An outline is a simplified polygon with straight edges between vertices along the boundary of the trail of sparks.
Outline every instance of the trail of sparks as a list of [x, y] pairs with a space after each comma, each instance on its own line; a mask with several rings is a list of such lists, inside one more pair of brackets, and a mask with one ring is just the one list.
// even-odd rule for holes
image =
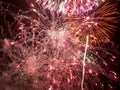
[[81, 90], [84, 90], [84, 79], [85, 71], [85, 67], [86, 63], [85, 63], [87, 51], [89, 39], [89, 36], [86, 36], [86, 41], [85, 50], [84, 54], [83, 61], [82, 73], [82, 77], [81, 86]]

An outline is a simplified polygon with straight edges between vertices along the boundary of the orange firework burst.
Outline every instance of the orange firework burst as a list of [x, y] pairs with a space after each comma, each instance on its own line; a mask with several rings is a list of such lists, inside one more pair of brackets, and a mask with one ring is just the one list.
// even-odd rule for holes
[[71, 16], [70, 16], [66, 18], [64, 18], [65, 26], [66, 24], [71, 32], [72, 32], [73, 36], [79, 38], [80, 41], [84, 43], [85, 41], [86, 34], [87, 35], [89, 35], [90, 39], [89, 43], [92, 44], [92, 43], [97, 44], [98, 44], [103, 41], [108, 40], [110, 35], [112, 34], [116, 27], [115, 25], [118, 21], [117, 22], [118, 14], [119, 14], [115, 5], [116, 4], [113, 4], [108, 0], [107, 1], [100, 3], [98, 7], [94, 7], [93, 10], [92, 10], [81, 15], [76, 14], [76, 13]]

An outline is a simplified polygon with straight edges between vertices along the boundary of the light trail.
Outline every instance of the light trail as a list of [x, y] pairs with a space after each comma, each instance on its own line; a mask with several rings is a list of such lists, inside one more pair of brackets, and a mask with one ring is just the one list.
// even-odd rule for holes
[[84, 90], [84, 81], [85, 69], [85, 63], [87, 51], [88, 47], [89, 37], [87, 34], [86, 39], [85, 51], [84, 54], [83, 61], [82, 74], [82, 79], [81, 86], [81, 90]]

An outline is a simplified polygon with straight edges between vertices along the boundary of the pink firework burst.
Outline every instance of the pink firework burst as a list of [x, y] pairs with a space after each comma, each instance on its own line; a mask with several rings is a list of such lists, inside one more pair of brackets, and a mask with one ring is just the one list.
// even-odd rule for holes
[[[87, 16], [92, 12], [96, 13], [96, 8], [98, 8], [101, 3], [107, 5], [109, 4], [104, 3], [109, 1], [93, 0], [38, 0], [34, 1], [30, 0], [26, 0], [28, 5], [29, 3], [30, 9], [25, 11], [11, 4], [0, 2], [0, 12], [0, 24], [1, 22], [0, 29], [0, 66], [1, 64], [0, 72], [1, 74], [0, 79], [2, 83], [0, 83], [0, 89], [3, 90], [27, 90], [25, 89], [34, 90], [93, 90], [114, 90], [118, 88], [119, 74], [112, 66], [119, 67], [116, 63], [117, 59], [120, 55], [115, 48], [115, 45], [108, 38], [103, 42], [101, 42], [103, 46], [98, 46], [92, 44], [90, 39], [92, 35], [88, 33], [84, 34], [83, 32], [76, 31], [78, 27], [80, 31], [80, 28], [91, 27], [93, 26], [91, 18]], [[102, 13], [106, 16], [112, 15], [116, 14], [118, 15], [117, 11], [110, 14]], [[83, 36], [86, 38], [79, 38], [73, 33], [77, 33]], [[104, 20], [110, 21], [111, 19], [116, 22], [115, 18], [108, 18]], [[110, 11], [111, 12], [118, 9], [111, 8]], [[99, 23], [93, 23], [96, 25], [100, 24]], [[79, 16], [79, 20], [75, 18]], [[79, 22], [80, 25], [76, 26]], [[106, 27], [104, 25], [103, 29]], [[90, 28], [84, 29], [86, 30]]]

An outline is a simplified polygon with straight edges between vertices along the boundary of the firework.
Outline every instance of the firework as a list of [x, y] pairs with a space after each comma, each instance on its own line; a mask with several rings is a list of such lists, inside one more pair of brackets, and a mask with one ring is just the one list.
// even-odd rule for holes
[[[4, 17], [1, 21], [3, 21], [1, 25], [0, 34], [1, 39], [0, 40], [0, 53], [2, 53], [0, 57], [1, 62], [1, 66], [5, 68], [6, 66], [6, 70], [0, 70], [2, 73], [1, 80], [6, 85], [0, 86], [1, 89], [18, 89], [41, 90], [78, 90], [82, 89], [89, 90], [99, 89], [103, 90], [108, 89], [116, 89], [113, 84], [119, 81], [118, 73], [113, 70], [109, 68], [111, 62], [114, 63], [119, 53], [114, 50], [111, 41], [106, 41], [101, 44], [108, 44], [103, 47], [97, 46], [92, 46], [92, 43], [91, 37], [98, 39], [94, 41], [92, 41], [97, 43], [97, 40], [103, 40], [102, 38], [106, 38], [106, 34], [111, 31], [109, 30], [114, 28], [113, 24], [109, 24], [105, 21], [117, 23], [114, 17], [107, 17], [112, 15], [117, 14], [115, 7], [110, 7], [115, 5], [112, 5], [107, 1], [104, 2], [99, 0], [67, 0], [63, 1], [59, 0], [36, 0], [35, 2], [26, 0], [30, 6], [30, 10], [24, 11], [19, 9], [15, 12], [11, 11], [9, 7], [12, 6], [13, 9], [15, 6], [5, 3], [1, 3], [1, 11], [0, 15]], [[7, 19], [11, 15], [12, 20]], [[111, 49], [104, 47], [109, 45]], [[4, 30], [6, 30], [8, 35], [5, 34]], [[62, 9], [60, 5], [65, 5]], [[10, 85], [6, 84], [8, 83], [13, 83]], [[74, 5], [68, 5], [70, 4], [76, 4]], [[73, 6], [75, 10], [72, 10]], [[104, 30], [101, 32], [102, 28]], [[6, 61], [7, 63], [2, 62]], [[6, 21], [8, 20], [8, 24]], [[9, 22], [12, 21], [13, 23]]]
[[98, 8], [95, 8], [94, 6], [94, 10], [89, 11], [85, 13], [79, 14], [76, 15], [75, 13], [69, 17], [68, 15], [65, 19], [64, 17], [65, 23], [69, 28], [70, 26], [69, 30], [73, 33], [73, 36], [78, 38], [81, 42], [85, 42], [85, 39], [86, 35], [89, 35], [90, 39], [89, 45], [91, 45], [91, 43], [98, 44], [102, 42], [103, 41], [108, 40], [110, 35], [112, 35], [113, 32], [116, 27], [115, 26], [116, 23], [118, 23], [117, 16], [118, 16], [118, 12], [115, 5], [110, 3], [109, 1], [105, 1], [104, 3], [100, 4]]
[[[85, 39], [86, 35], [89, 35], [90, 39], [89, 45], [90, 44], [91, 46], [91, 43], [96, 44], [98, 44], [102, 42], [103, 41], [108, 40], [110, 35], [114, 32], [116, 22], [117, 24], [118, 22], [117, 17], [119, 14], [117, 9], [115, 5], [116, 4], [111, 4], [111, 2], [109, 0], [105, 1], [98, 0], [92, 1], [87, 0], [83, 1], [84, 0], [76, 1], [78, 0], [71, 1], [73, 0], [65, 1], [67, 0], [63, 1], [59, 0], [58, 1], [54, 0], [55, 1], [50, 0], [40, 1], [39, 0], [35, 2], [37, 2], [39, 6], [44, 7], [46, 7], [43, 9], [47, 9], [51, 11], [49, 12], [53, 12], [51, 16], [52, 20], [50, 22], [46, 22], [48, 23], [52, 22], [52, 29], [53, 27], [54, 26], [59, 28], [58, 26], [62, 25], [62, 27], [66, 27], [66, 30], [68, 30], [72, 33], [73, 37], [74, 38], [78, 38], [81, 42], [85, 43]], [[36, 6], [29, 1], [29, 5], [30, 5], [34, 12], [36, 12], [40, 17], [43, 16], [42, 18], [45, 18], [49, 16], [40, 15], [42, 14]], [[61, 10], [61, 5], [63, 5], [62, 8]], [[81, 8], [82, 6], [82, 10]], [[55, 17], [57, 18], [54, 18]]]
[[[99, 4], [100, 3], [105, 1], [103, 0], [36, 0], [37, 3], [42, 4], [42, 6], [44, 6], [46, 8], [50, 9], [51, 11], [55, 11], [56, 9], [59, 13], [62, 12], [64, 14], [71, 15], [75, 13], [77, 14], [81, 14], [89, 11], [93, 9], [94, 6], [98, 6]], [[32, 5], [33, 7], [33, 4]]]

